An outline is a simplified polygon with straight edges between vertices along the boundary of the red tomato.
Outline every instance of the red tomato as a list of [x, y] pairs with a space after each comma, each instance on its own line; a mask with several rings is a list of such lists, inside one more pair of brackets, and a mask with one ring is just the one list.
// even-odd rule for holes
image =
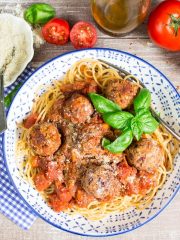
[[72, 195], [69, 190], [64, 188], [65, 189], [62, 189], [60, 194], [58, 195], [59, 199], [63, 202], [70, 202], [72, 198]]
[[48, 180], [53, 181], [56, 179], [57, 179], [58, 175], [59, 172], [61, 175], [61, 172], [58, 168], [57, 162], [53, 161], [49, 161], [47, 164], [47, 171], [45, 172], [45, 176]]
[[157, 174], [152, 172], [153, 173], [149, 173], [145, 171], [139, 171], [138, 175], [139, 177], [139, 189], [141, 194], [142, 192], [142, 194], [147, 192], [151, 187], [155, 187], [157, 182]]
[[124, 184], [126, 184], [129, 180], [130, 178], [131, 180], [131, 177], [135, 178], [136, 176], [137, 169], [136, 171], [136, 169], [130, 166], [125, 162], [121, 162], [118, 166], [118, 175], [117, 175], [120, 181]]
[[44, 173], [41, 172], [36, 175], [35, 176], [33, 180], [34, 180], [34, 182], [35, 186], [38, 191], [43, 191], [49, 187], [51, 184], [53, 182], [47, 179], [46, 178], [44, 174]]
[[139, 184], [139, 179], [136, 178], [132, 183], [127, 183], [126, 188], [126, 194], [130, 196], [133, 194], [138, 194], [140, 190], [139, 187], [140, 189]]
[[34, 156], [35, 157], [32, 157], [31, 161], [31, 165], [34, 169], [35, 168], [39, 167], [39, 157], [38, 156]]
[[62, 202], [56, 194], [51, 194], [49, 197], [49, 204], [53, 209], [54, 211], [59, 212], [65, 210], [69, 208], [69, 203], [67, 202]]
[[56, 182], [55, 180], [55, 184], [56, 188], [55, 189], [58, 197], [61, 201], [62, 202], [70, 202], [70, 201], [72, 198], [72, 194], [70, 190], [68, 188], [64, 187], [63, 186], [59, 180], [57, 180]]
[[29, 129], [31, 127], [36, 123], [38, 116], [36, 113], [32, 113], [26, 118], [28, 119], [25, 119], [23, 124], [25, 128]]
[[178, 0], [166, 0], [159, 4], [155, 9], [150, 15], [148, 23], [148, 31], [149, 35], [156, 44], [163, 48], [173, 51], [180, 51], [180, 1]]
[[79, 206], [83, 208], [87, 207], [93, 200], [94, 202], [94, 197], [91, 195], [90, 195], [87, 193], [82, 189], [78, 189], [76, 193], [75, 200], [78, 205]]
[[58, 45], [63, 45], [68, 42], [70, 32], [70, 28], [68, 22], [63, 19], [55, 18], [54, 18], [44, 25], [42, 29], [42, 33], [45, 40], [50, 43]]
[[73, 27], [70, 33], [70, 39], [73, 45], [76, 49], [87, 48], [92, 48], [95, 44], [97, 40], [97, 33], [95, 27], [91, 24], [87, 22], [79, 21], [81, 22], [76, 23]]

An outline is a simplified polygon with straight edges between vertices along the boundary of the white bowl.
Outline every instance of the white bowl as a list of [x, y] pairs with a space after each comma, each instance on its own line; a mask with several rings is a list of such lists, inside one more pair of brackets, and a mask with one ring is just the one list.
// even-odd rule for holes
[[[7, 48], [11, 49], [11, 44], [16, 46], [17, 48], [17, 52], [24, 51], [25, 55], [24, 59], [11, 64], [12, 68], [14, 68], [14, 70], [9, 76], [11, 77], [4, 77], [5, 82], [4, 83], [5, 87], [11, 85], [24, 70], [33, 57], [34, 53], [33, 44], [33, 34], [31, 28], [25, 20], [21, 18], [14, 16], [11, 14], [3, 13], [5, 14], [0, 14], [0, 33], [3, 28], [7, 26], [7, 31], [5, 35], [0, 37], [0, 41], [1, 47], [5, 42], [5, 48]], [[3, 60], [3, 56], [5, 59], [6, 57], [5, 55], [4, 57], [0, 51], [0, 61], [1, 65], [0, 67], [2, 67]], [[17, 44], [18, 35], [19, 36], [21, 36], [23, 44]]]
[[58, 228], [72, 233], [89, 236], [107, 236], [121, 234], [135, 229], [143, 225], [151, 220], [161, 212], [169, 203], [173, 199], [177, 192], [179, 187], [180, 155], [176, 155], [174, 162], [174, 169], [172, 173], [167, 175], [167, 179], [161, 190], [158, 191], [151, 204], [145, 209], [141, 211], [134, 208], [130, 208], [124, 212], [112, 214], [101, 220], [97, 221], [91, 221], [86, 219], [80, 215], [71, 216], [65, 213], [58, 214], [52, 210], [42, 198], [39, 193], [22, 178], [20, 174], [17, 162], [23, 160], [17, 158], [15, 150], [15, 145], [18, 138], [17, 123], [22, 121], [31, 110], [34, 98], [34, 94], [39, 86], [43, 86], [42, 91], [46, 90], [47, 86], [53, 83], [54, 80], [61, 79], [67, 70], [77, 61], [84, 58], [99, 58], [120, 66], [133, 74], [143, 81], [152, 94], [154, 108], [161, 113], [161, 117], [171, 125], [176, 131], [180, 131], [179, 124], [180, 115], [179, 100], [179, 95], [172, 83], [158, 70], [150, 64], [139, 58], [128, 53], [110, 49], [89, 49], [87, 50], [75, 51], [58, 56], [44, 64], [33, 73], [21, 88], [15, 97], [7, 116], [8, 128], [4, 135], [4, 153], [9, 176], [16, 187], [17, 191], [31, 209], [40, 217], [49, 223]]

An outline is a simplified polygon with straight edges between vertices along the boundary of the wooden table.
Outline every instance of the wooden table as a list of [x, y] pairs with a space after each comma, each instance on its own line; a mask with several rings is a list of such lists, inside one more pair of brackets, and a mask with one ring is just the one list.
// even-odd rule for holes
[[[179, 88], [180, 84], [180, 53], [172, 53], [158, 48], [153, 44], [152, 44], [147, 35], [146, 24], [142, 24], [138, 29], [124, 37], [111, 37], [99, 31], [98, 32], [98, 40], [97, 47], [105, 47], [118, 49], [129, 52], [143, 58], [153, 64], [160, 70]], [[108, 239], [112, 239], [135, 240], [139, 239], [146, 240], [161, 240], [165, 239], [172, 240], [180, 239], [180, 205], [179, 207], [180, 196], [177, 196], [170, 206], [161, 213], [156, 219], [142, 227], [130, 233], [120, 236], [105, 238]], [[9, 220], [2, 215], [0, 215], [0, 240], [8, 240], [6, 239], [15, 240], [58, 240], [90, 239], [89, 238], [76, 236], [59, 230], [51, 226], [39, 219], [33, 225], [30, 230], [26, 232], [20, 229]], [[84, 20], [93, 22], [90, 12], [89, 3], [91, 1], [85, 0], [46, 0], [47, 3], [51, 3], [56, 8], [57, 16], [67, 19], [72, 24], [79, 20]], [[55, 56], [74, 49], [70, 43], [62, 47], [47, 44], [36, 50], [32, 63], [35, 68], [47, 60]], [[33, 2], [44, 2], [41, 0], [0, 0], [0, 7], [4, 6], [8, 4], [12, 6], [18, 2], [24, 6], [28, 6]], [[160, 0], [154, 1], [153, 0], [153, 5], [157, 4]]]

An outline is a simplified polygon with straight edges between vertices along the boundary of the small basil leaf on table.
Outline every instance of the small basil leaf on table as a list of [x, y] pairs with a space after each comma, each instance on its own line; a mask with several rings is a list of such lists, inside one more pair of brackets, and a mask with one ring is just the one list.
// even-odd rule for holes
[[115, 103], [98, 94], [92, 93], [90, 93], [88, 94], [94, 106], [97, 111], [98, 112], [102, 114], [106, 113], [111, 112], [121, 111], [121, 108]]
[[24, 83], [20, 83], [5, 97], [4, 100], [5, 106], [8, 108], [10, 105], [12, 101], [18, 90], [22, 85]]
[[55, 10], [51, 5], [44, 3], [37, 3], [33, 4], [27, 8], [24, 14], [24, 19], [31, 24], [35, 25], [38, 24], [44, 24], [48, 22], [48, 21], [54, 17], [55, 17]]
[[131, 128], [132, 132], [135, 137], [137, 141], [139, 141], [141, 137], [143, 132], [141, 127], [136, 117], [135, 116], [132, 120], [131, 118]]
[[148, 110], [141, 110], [137, 113], [136, 118], [137, 122], [138, 120], [138, 125], [141, 129], [143, 133], [147, 133], [148, 134], [152, 133], [156, 130], [159, 125], [159, 124], [152, 115], [150, 111]]
[[109, 139], [105, 138], [103, 138], [102, 141], [102, 146], [104, 147], [110, 144], [111, 142]]
[[136, 97], [134, 101], [134, 109], [137, 114], [137, 112], [140, 108], [141, 109], [148, 109], [150, 107], [151, 101], [151, 94], [149, 90], [144, 88], [142, 89], [141, 89], [139, 93]]
[[129, 129], [125, 131], [115, 140], [115, 141], [108, 145], [106, 145], [103, 147], [113, 153], [120, 153], [122, 152], [132, 143], [133, 137], [132, 131]]
[[119, 112], [107, 113], [103, 114], [103, 120], [112, 127], [116, 129], [122, 129], [128, 125], [130, 124], [130, 120], [134, 117], [131, 113], [123, 111], [117, 111]]
[[11, 98], [7, 95], [4, 99], [4, 103], [6, 108], [8, 108], [10, 106], [11, 102]]

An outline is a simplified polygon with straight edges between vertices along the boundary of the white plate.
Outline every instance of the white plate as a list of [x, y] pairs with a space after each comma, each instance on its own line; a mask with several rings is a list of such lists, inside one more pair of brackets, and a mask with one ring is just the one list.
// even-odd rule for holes
[[151, 65], [143, 60], [136, 57], [128, 53], [110, 49], [88, 49], [67, 53], [59, 56], [49, 61], [36, 70], [29, 78], [16, 95], [8, 113], [7, 119], [8, 123], [8, 129], [4, 135], [4, 153], [6, 157], [6, 163], [9, 175], [17, 190], [20, 195], [36, 214], [44, 220], [60, 229], [76, 234], [94, 236], [107, 236], [125, 233], [141, 226], [150, 221], [164, 209], [174, 197], [178, 190], [179, 186], [180, 156], [176, 156], [174, 166], [174, 170], [171, 174], [167, 176], [167, 180], [162, 189], [158, 192], [150, 206], [142, 211], [132, 208], [122, 213], [113, 214], [102, 220], [98, 221], [90, 221], [79, 215], [71, 216], [64, 213], [57, 214], [49, 208], [37, 191], [30, 186], [28, 182], [24, 181], [21, 177], [17, 166], [15, 150], [15, 145], [18, 136], [16, 123], [22, 121], [31, 110], [35, 93], [38, 86], [43, 85], [46, 91], [46, 86], [52, 84], [53, 80], [61, 79], [72, 64], [81, 59], [88, 58], [103, 59], [112, 63], [120, 66], [133, 74], [143, 81], [152, 94], [153, 104], [156, 110], [161, 113], [162, 118], [170, 124], [177, 132], [179, 128], [180, 111], [179, 104], [179, 95], [172, 83], [159, 71]]

